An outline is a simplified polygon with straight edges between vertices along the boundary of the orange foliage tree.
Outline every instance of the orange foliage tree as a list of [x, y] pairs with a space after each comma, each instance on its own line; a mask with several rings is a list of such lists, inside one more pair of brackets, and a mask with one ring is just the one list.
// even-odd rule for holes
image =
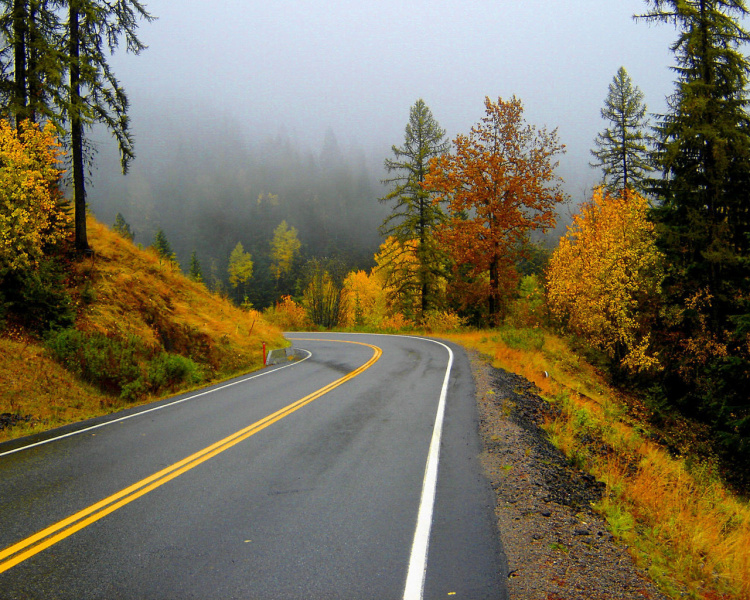
[[650, 334], [657, 318], [663, 278], [663, 259], [655, 244], [654, 226], [647, 220], [648, 202], [643, 196], [627, 190], [615, 197], [598, 188], [590, 202], [584, 204], [551, 258], [547, 272], [547, 295], [550, 312], [567, 325], [569, 329], [586, 339], [632, 372], [659, 369], [659, 363], [650, 346]]
[[488, 96], [485, 100], [485, 117], [472, 128], [469, 135], [458, 135], [453, 143], [454, 153], [433, 159], [424, 186], [439, 193], [434, 202], [447, 201], [450, 215], [448, 221], [439, 232], [439, 237], [455, 261], [454, 274], [462, 274], [461, 280], [471, 284], [462, 294], [471, 301], [482, 299], [487, 302], [490, 319], [495, 325], [508, 298], [507, 292], [515, 289], [517, 275], [514, 267], [524, 242], [532, 231], [553, 228], [556, 218], [555, 206], [567, 199], [561, 188], [562, 180], [554, 173], [557, 163], [553, 158], [564, 152], [564, 146], [559, 143], [556, 130], [537, 129], [524, 123], [522, 102], [517, 99], [491, 101]]

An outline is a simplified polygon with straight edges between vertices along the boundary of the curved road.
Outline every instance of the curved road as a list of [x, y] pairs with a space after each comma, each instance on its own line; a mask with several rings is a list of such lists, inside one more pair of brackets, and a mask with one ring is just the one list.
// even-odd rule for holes
[[257, 599], [261, 600], [466, 598], [474, 600], [507, 598], [505, 561], [494, 530], [493, 496], [480, 470], [473, 383], [467, 358], [459, 347], [430, 340], [395, 336], [314, 333], [287, 335], [306, 359], [274, 367], [213, 387], [36, 437], [0, 445], [0, 599]]

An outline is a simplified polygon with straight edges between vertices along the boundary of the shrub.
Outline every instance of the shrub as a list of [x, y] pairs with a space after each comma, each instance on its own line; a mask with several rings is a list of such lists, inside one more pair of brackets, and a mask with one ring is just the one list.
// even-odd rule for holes
[[275, 307], [270, 307], [264, 311], [264, 316], [267, 321], [286, 331], [295, 331], [306, 330], [311, 326], [305, 308], [296, 302], [288, 295], [282, 297]]
[[429, 311], [424, 315], [423, 324], [428, 331], [439, 332], [458, 331], [465, 323], [466, 319], [451, 311]]
[[138, 338], [132, 337], [125, 340], [96, 333], [88, 335], [73, 328], [69, 328], [51, 333], [47, 338], [46, 344], [56, 359], [70, 371], [107, 393], [120, 395], [125, 387], [141, 378], [140, 364], [146, 352], [145, 348]]
[[180, 355], [162, 352], [148, 363], [148, 383], [151, 390], [156, 392], [168, 389], [174, 391], [180, 384], [187, 383], [193, 385], [201, 382], [203, 378], [201, 371], [197, 364], [190, 359]]

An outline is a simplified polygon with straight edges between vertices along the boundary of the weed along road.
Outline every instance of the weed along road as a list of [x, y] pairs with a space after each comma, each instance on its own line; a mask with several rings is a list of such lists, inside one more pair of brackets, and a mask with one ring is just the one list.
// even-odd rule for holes
[[260, 600], [465, 598], [473, 600], [506, 598], [504, 558], [495, 531], [492, 493], [481, 473], [472, 380], [468, 360], [460, 348], [430, 340], [395, 336], [315, 333], [287, 335], [304, 359], [275, 366], [216, 386], [37, 438], [0, 445], [0, 599], [256, 599]]

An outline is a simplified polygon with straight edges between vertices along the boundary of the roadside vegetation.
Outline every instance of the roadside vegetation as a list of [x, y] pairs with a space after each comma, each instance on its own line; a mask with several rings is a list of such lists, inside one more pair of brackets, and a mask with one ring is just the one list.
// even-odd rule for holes
[[[236, 306], [226, 298], [209, 292], [204, 285], [183, 275], [175, 264], [152, 249], [140, 250], [127, 239], [90, 217], [88, 224], [89, 239], [97, 252], [79, 260], [69, 260], [63, 250], [58, 260], [64, 263], [65, 278], [60, 287], [40, 279], [37, 290], [28, 294], [25, 311], [16, 311], [6, 302], [5, 330], [0, 339], [0, 407], [0, 441], [6, 440], [115, 411], [262, 367], [262, 342], [273, 348], [286, 345], [279, 329], [268, 324], [260, 313]], [[38, 311], [39, 320], [31, 318]]]

